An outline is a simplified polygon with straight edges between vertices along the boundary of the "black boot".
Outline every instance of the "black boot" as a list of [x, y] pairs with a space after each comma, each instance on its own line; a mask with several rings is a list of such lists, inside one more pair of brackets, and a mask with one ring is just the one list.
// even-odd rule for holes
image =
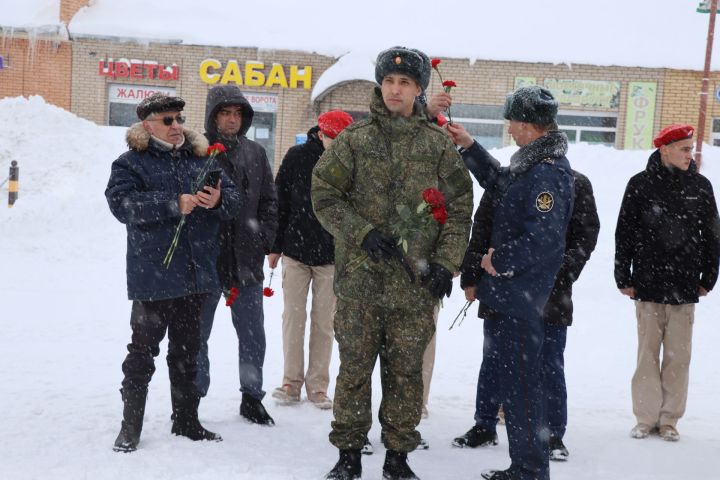
[[222, 438], [219, 434], [206, 430], [200, 423], [198, 417], [199, 396], [193, 394], [183, 395], [177, 388], [171, 388], [171, 398], [173, 410], [173, 422], [171, 432], [173, 434], [186, 437], [194, 441], [199, 441], [203, 440], [221, 442]]
[[325, 477], [326, 480], [353, 480], [360, 479], [362, 471], [360, 450], [339, 450], [339, 459], [335, 466]]
[[119, 452], [132, 452], [136, 450], [139, 442], [143, 424], [143, 420], [147, 394], [147, 389], [131, 389], [125, 388], [120, 390], [122, 396], [123, 406], [123, 420], [121, 424], [121, 430], [115, 441], [113, 450]]
[[261, 401], [247, 394], [243, 393], [239, 412], [241, 416], [250, 421], [257, 424], [271, 426], [275, 425], [273, 418], [268, 414]]
[[416, 476], [407, 463], [407, 453], [391, 450], [387, 450], [385, 460], [383, 467], [383, 479], [388, 480], [419, 480], [419, 477]]

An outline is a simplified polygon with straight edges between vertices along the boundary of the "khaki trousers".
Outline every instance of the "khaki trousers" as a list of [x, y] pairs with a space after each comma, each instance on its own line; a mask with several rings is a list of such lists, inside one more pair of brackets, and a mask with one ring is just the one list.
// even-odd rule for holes
[[[633, 411], [638, 423], [642, 423], [651, 426], [670, 425], [674, 427], [685, 412], [687, 398], [695, 304], [671, 305], [637, 301], [636, 312], [638, 327], [638, 347], [637, 368], [632, 379], [632, 391]], [[663, 352], [660, 360], [661, 346]]]
[[[329, 367], [333, 344], [333, 322], [336, 309], [336, 298], [333, 291], [334, 265], [309, 266], [287, 256], [282, 256], [282, 284], [284, 300], [283, 323], [283, 338], [284, 370], [283, 385], [290, 384], [293, 390], [299, 392], [304, 384], [308, 395], [319, 392], [327, 393], [329, 382]], [[309, 288], [312, 282], [312, 303], [310, 316], [311, 320], [309, 339], [308, 367], [306, 374], [304, 368], [304, 344], [307, 315], [306, 307]]]
[[[422, 368], [423, 390], [423, 407], [427, 408], [430, 386], [434, 367], [436, 348], [436, 333], [434, 333], [424, 352]], [[439, 306], [433, 310], [433, 320], [435, 325], [437, 325], [439, 310]]]

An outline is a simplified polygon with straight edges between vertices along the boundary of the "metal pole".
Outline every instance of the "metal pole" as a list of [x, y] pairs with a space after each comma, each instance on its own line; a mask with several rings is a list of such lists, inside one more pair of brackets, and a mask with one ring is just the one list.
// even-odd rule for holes
[[17, 165], [17, 161], [12, 160], [9, 172], [8, 199], [8, 208], [12, 207], [18, 198], [19, 182], [19, 168]]
[[709, 24], [708, 30], [704, 70], [700, 103], [699, 118], [697, 128], [697, 137], [695, 159], [698, 168], [700, 168], [702, 159], [702, 147], [704, 136], [706, 118], [707, 104], [709, 86], [710, 68], [714, 36], [716, 12], [718, 3], [718, 0], [711, 0]]

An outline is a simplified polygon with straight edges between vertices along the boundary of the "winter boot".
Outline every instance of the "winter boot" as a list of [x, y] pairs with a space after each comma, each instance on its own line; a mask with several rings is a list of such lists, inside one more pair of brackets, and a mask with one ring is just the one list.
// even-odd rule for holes
[[360, 450], [339, 450], [339, 459], [335, 466], [325, 477], [326, 480], [355, 480], [361, 478], [362, 471]]
[[247, 394], [243, 393], [240, 408], [240, 415], [249, 421], [257, 424], [271, 426], [275, 425], [273, 418], [268, 414], [261, 401]]
[[467, 447], [472, 448], [496, 445], [498, 444], [498, 437], [496, 432], [494, 431], [487, 430], [479, 426], [475, 425], [470, 430], [460, 437], [456, 437], [452, 442], [452, 446], [462, 448]]
[[123, 406], [123, 420], [121, 424], [121, 430], [116, 439], [114, 445], [113, 450], [117, 452], [132, 452], [136, 450], [139, 442], [143, 424], [143, 420], [147, 394], [147, 389], [131, 389], [125, 388], [120, 390], [122, 396]]
[[199, 397], [193, 394], [187, 395], [181, 394], [178, 388], [171, 388], [171, 396], [173, 411], [173, 422], [171, 432], [172, 434], [186, 437], [194, 441], [199, 441], [203, 440], [219, 442], [223, 440], [219, 434], [206, 430], [200, 423], [198, 417]]
[[407, 453], [391, 450], [387, 450], [385, 460], [383, 467], [383, 480], [419, 480], [419, 477], [416, 476], [407, 463]]
[[371, 455], [375, 452], [373, 446], [369, 440], [366, 436], [364, 442], [361, 452], [364, 455]]
[[512, 473], [510, 469], [506, 470], [485, 470], [481, 473], [481, 477], [486, 480], [516, 480]]
[[550, 460], [557, 461], [567, 461], [569, 456], [569, 452], [562, 440], [558, 436], [551, 435], [549, 440]]

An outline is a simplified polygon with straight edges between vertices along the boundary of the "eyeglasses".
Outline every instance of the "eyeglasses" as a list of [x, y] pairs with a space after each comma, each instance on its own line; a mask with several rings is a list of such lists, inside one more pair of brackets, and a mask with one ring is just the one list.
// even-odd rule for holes
[[178, 115], [174, 117], [170, 116], [159, 118], [147, 119], [150, 121], [162, 121], [165, 126], [170, 126], [174, 123], [172, 122], [175, 121], [181, 125], [185, 123], [186, 119], [183, 115]]

